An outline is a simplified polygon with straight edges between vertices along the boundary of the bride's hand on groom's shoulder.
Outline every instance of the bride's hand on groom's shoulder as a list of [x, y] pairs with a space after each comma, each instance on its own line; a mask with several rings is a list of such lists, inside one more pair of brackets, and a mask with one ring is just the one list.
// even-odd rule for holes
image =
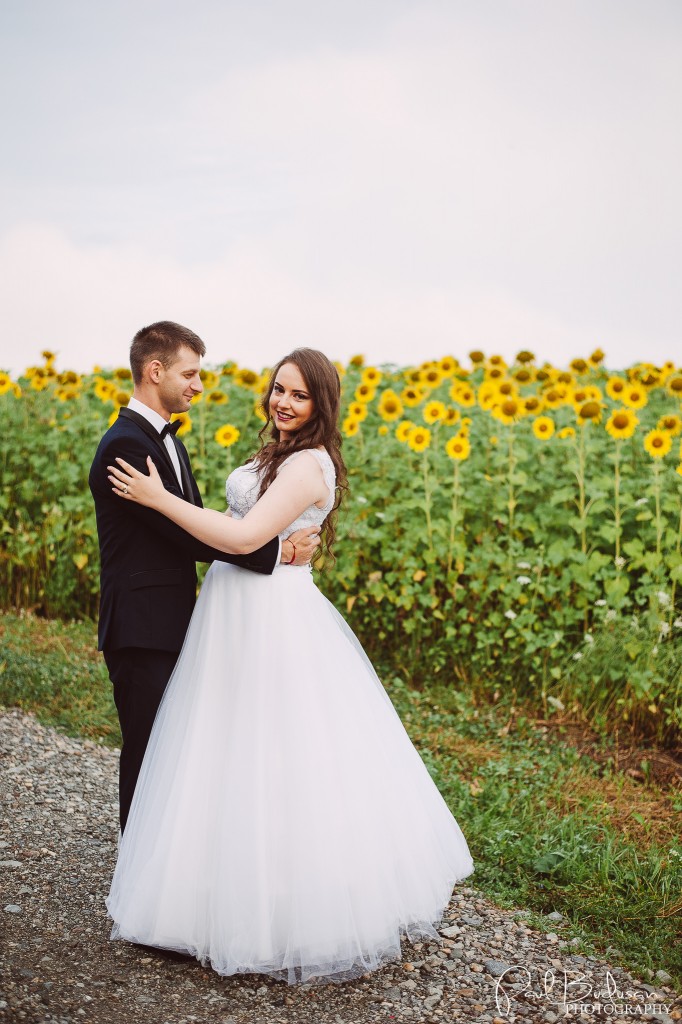
[[152, 508], [159, 508], [159, 502], [168, 494], [152, 459], [148, 455], [147, 462], [149, 469], [149, 476], [141, 473], [119, 456], [115, 460], [118, 466], [108, 465], [109, 480], [113, 485], [112, 489], [117, 496], [129, 501], [133, 501]]
[[320, 543], [319, 527], [315, 526], [298, 530], [283, 541], [280, 561], [285, 564], [292, 564], [296, 566], [306, 565], [310, 563]]

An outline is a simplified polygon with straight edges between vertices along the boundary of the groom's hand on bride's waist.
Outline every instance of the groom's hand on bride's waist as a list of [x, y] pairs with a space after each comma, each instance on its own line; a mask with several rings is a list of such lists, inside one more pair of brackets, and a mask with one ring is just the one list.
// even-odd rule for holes
[[295, 532], [282, 542], [280, 562], [284, 564], [292, 564], [296, 566], [306, 565], [311, 561], [320, 542], [319, 533], [319, 527], [309, 527]]

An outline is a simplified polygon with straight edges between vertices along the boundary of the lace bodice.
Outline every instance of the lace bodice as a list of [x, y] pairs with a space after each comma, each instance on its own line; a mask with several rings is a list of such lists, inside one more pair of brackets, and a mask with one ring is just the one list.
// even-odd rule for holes
[[[312, 504], [292, 523], [280, 533], [280, 538], [285, 539], [291, 534], [301, 529], [313, 526], [321, 526], [332, 508], [335, 498], [336, 475], [332, 460], [326, 451], [311, 448], [292, 453], [282, 464], [281, 468], [305, 452], [310, 452], [320, 464], [325, 482], [329, 490], [329, 497], [322, 509]], [[233, 471], [226, 481], [226, 494], [227, 502], [233, 517], [239, 519], [243, 518], [257, 502], [260, 483], [260, 476], [253, 464], [249, 462]]]

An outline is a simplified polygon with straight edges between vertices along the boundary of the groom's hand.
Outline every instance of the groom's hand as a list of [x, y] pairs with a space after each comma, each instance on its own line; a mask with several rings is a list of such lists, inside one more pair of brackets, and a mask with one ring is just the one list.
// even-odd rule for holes
[[320, 545], [319, 527], [310, 527], [295, 532], [282, 542], [281, 559], [282, 563], [299, 566], [308, 564], [313, 557], [316, 549]]

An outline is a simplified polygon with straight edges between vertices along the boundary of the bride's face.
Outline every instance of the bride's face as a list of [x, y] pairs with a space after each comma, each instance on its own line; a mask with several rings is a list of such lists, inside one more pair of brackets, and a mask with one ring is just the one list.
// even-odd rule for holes
[[280, 440], [287, 440], [310, 420], [314, 411], [314, 404], [298, 367], [292, 363], [285, 363], [278, 371], [269, 402], [270, 412], [280, 435]]

